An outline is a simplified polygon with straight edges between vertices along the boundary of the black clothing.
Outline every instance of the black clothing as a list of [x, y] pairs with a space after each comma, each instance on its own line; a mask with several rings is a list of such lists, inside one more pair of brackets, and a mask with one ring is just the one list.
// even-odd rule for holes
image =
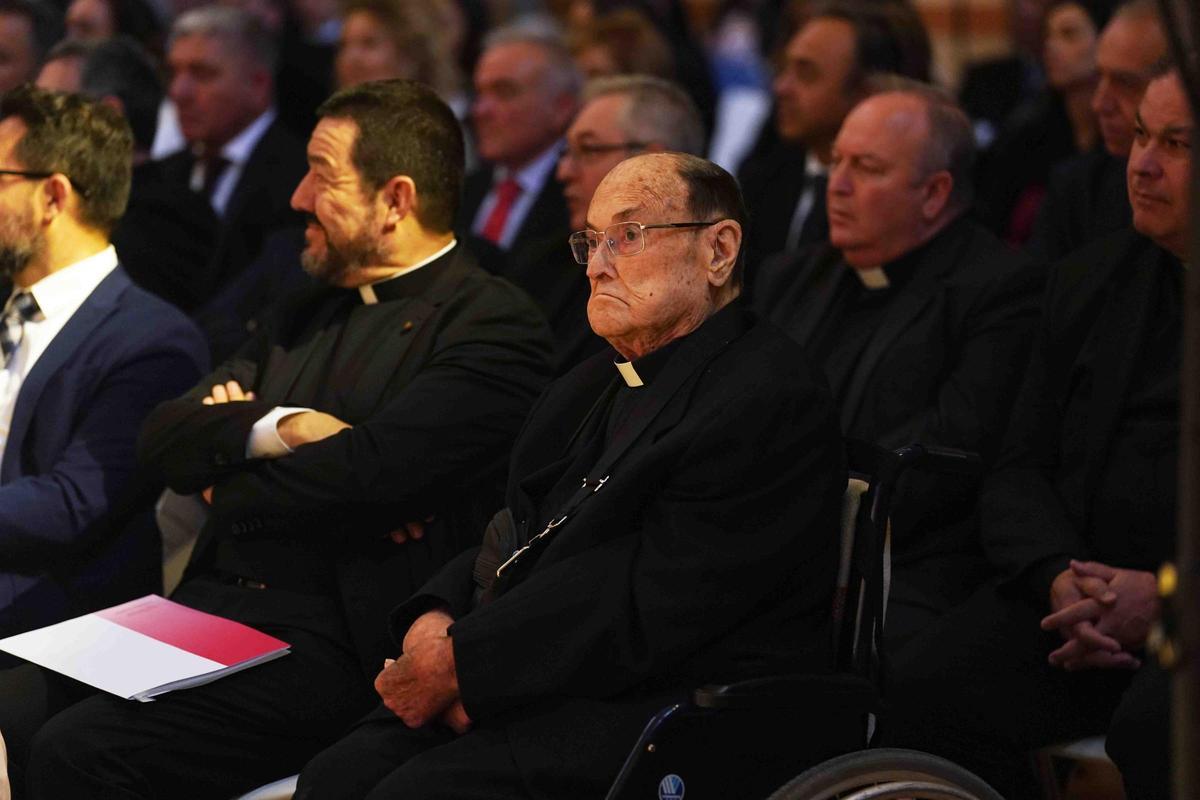
[[[976, 223], [959, 218], [924, 245], [883, 266], [889, 286], [869, 290], [831, 245], [809, 249], [772, 267], [776, 280], [762, 285], [756, 305], [801, 344], [824, 371], [837, 402], [845, 435], [893, 448], [915, 443], [952, 447], [980, 453], [987, 462], [995, 457], [1036, 324], [1037, 299], [1045, 271], [1008, 249]], [[973, 591], [987, 571], [976, 539], [974, 513], [979, 481], [956, 476], [932, 476], [912, 473], [903, 480], [893, 501], [895, 579], [887, 636], [894, 644], [908, 637]]]
[[208, 275], [219, 224], [208, 200], [200, 193], [180, 190], [178, 185], [163, 178], [161, 162], [148, 161], [134, 168], [128, 206], [124, 215], [112, 233], [112, 241], [130, 278], [141, 287], [171, 303], [191, 315], [208, 294]]
[[568, 211], [561, 184], [553, 175], [549, 176], [525, 217], [510, 247], [505, 251], [471, 232], [473, 220], [492, 186], [494, 170], [485, 167], [467, 176], [456, 226], [458, 238], [468, 246], [485, 269], [510, 281], [529, 294], [547, 318], [554, 333], [556, 374], [562, 374], [587, 357], [604, 349], [606, 343], [592, 332], [586, 316], [586, 308], [590, 291], [585, 267], [574, 262], [567, 241], [571, 232]]
[[[608, 473], [602, 488], [588, 497], [550, 539], [523, 556], [513, 579], [499, 578], [490, 601], [475, 605], [474, 553], [461, 555], [393, 614], [393, 632], [399, 641], [417, 616], [435, 605], [446, 605], [457, 620], [451, 628], [461, 701], [476, 727], [450, 747], [499, 736], [521, 782], [519, 797], [601, 796], [652, 713], [700, 684], [778, 670], [822, 671], [830, 666], [828, 612], [836, 561], [837, 519], [845, 475], [833, 406], [793, 343], [734, 303], [682, 340], [663, 366], [647, 365], [648, 378], [624, 406], [601, 407], [616, 378], [608, 354], [593, 357], [551, 386], [532, 413], [513, 453], [506, 499], [522, 541], [529, 541], [556, 510], [561, 486], [580, 486], [602, 460], [610, 415], [620, 413], [625, 425], [648, 424]], [[389, 739], [411, 749], [415, 734], [393, 718], [391, 724], [367, 723], [302, 774], [299, 797], [338, 797], [337, 773], [389, 768], [376, 777], [414, 785], [428, 762], [380, 764], [370, 753]], [[415, 797], [448, 796], [452, 789], [426, 783]], [[473, 761], [465, 757], [457, 766], [464, 781], [477, 779]], [[369, 748], [360, 762], [351, 743]]]
[[[537, 310], [521, 292], [479, 270], [459, 247], [432, 264], [372, 286], [379, 303], [365, 305], [358, 290], [316, 287], [277, 305], [242, 349], [187, 395], [156, 408], [143, 427], [139, 454], [176, 490], [185, 494], [215, 485], [210, 515], [175, 600], [261, 628], [292, 644], [292, 655], [267, 665], [139, 708], [102, 696], [68, 709], [48, 724], [35, 744], [31, 774], [36, 797], [89, 797], [124, 791], [126, 796], [172, 796], [200, 768], [226, 796], [289, 773], [370, 708], [371, 681], [394, 648], [387, 640], [387, 612], [450, 558], [477, 539], [482, 520], [499, 504], [507, 449], [549, 370], [549, 336]], [[248, 459], [246, 449], [252, 425], [275, 406], [303, 406], [331, 414], [353, 427], [275, 459]], [[232, 380], [258, 395], [253, 401], [207, 406], [200, 403], [212, 385]], [[387, 534], [404, 523], [434, 515], [422, 540], [396, 544]], [[171, 730], [171, 748], [146, 748], [142, 742]], [[232, 578], [251, 579], [265, 590], [229, 585]], [[272, 735], [287, 745], [263, 742]]]
[[1026, 250], [1033, 258], [1046, 263], [1053, 263], [1101, 237], [1129, 227], [1132, 223], [1132, 213], [1128, 197], [1126, 174], [1127, 159], [1112, 157], [1101, 148], [1065, 162], [1055, 169], [1048, 182], [1047, 192]]
[[[197, 306], [205, 302], [245, 269], [259, 254], [268, 235], [276, 230], [303, 225], [301, 215], [290, 207], [290, 198], [307, 169], [304, 143], [285, 128], [277, 119], [261, 137], [245, 164], [218, 225], [217, 235], [198, 295]], [[179, 193], [191, 192], [190, 181], [195, 158], [190, 150], [185, 149], [158, 162], [162, 179]]]
[[[1177, 374], [1181, 332], [1179, 308], [1180, 266], [1176, 260], [1131, 230], [1103, 238], [1057, 265], [1048, 284], [1042, 324], [997, 466], [986, 480], [981, 501], [981, 539], [990, 558], [1006, 578], [1000, 588], [987, 589], [918, 638], [892, 661], [893, 744], [919, 747], [953, 758], [992, 782], [1006, 796], [1019, 796], [1010, 783], [1026, 750], [1062, 739], [1103, 732], [1116, 708], [1149, 679], [1147, 670], [1084, 670], [1068, 674], [1045, 661], [1062, 639], [1037, 627], [1049, 610], [1049, 587], [1071, 558], [1100, 561], [1115, 567], [1152, 571], [1174, 547], [1174, 456], [1178, 434]], [[1124, 757], [1143, 773], [1162, 759], [1153, 737], [1121, 736], [1119, 727], [1112, 731], [1131, 748]]]

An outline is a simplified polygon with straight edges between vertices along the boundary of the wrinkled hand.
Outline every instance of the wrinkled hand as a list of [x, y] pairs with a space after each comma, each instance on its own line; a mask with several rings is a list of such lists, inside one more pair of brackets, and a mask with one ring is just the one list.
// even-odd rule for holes
[[234, 402], [255, 400], [256, 396], [253, 391], [245, 392], [237, 381], [228, 381], [227, 383], [214, 385], [210, 391], [210, 395], [200, 401], [206, 405], [214, 405]]
[[[404, 638], [402, 655], [398, 659], [385, 661], [384, 667], [375, 680], [375, 687], [385, 705], [409, 727], [416, 728], [440, 718], [448, 723], [460, 721], [453, 708], [459, 700], [452, 641], [445, 631], [454, 620], [446, 611], [436, 610], [424, 614], [415, 621]], [[464, 712], [461, 718], [469, 725]]]
[[327, 413], [314, 411], [305, 411], [283, 417], [277, 424], [277, 432], [281, 440], [292, 449], [304, 444], [320, 441], [353, 426]]
[[408, 541], [418, 541], [424, 537], [426, 524], [431, 522], [436, 518], [432, 515], [424, 517], [423, 520], [410, 521], [406, 523], [401, 527], [393, 531], [389, 534], [390, 538], [397, 544], [403, 544]]
[[1050, 663], [1069, 671], [1092, 668], [1137, 669], [1142, 663], [1128, 651], [1141, 646], [1158, 611], [1156, 583], [1152, 573], [1115, 569], [1096, 562], [1072, 561], [1069, 569], [1057, 576], [1051, 590], [1052, 613], [1041, 621], [1043, 630], [1058, 629], [1067, 642], [1049, 655]]

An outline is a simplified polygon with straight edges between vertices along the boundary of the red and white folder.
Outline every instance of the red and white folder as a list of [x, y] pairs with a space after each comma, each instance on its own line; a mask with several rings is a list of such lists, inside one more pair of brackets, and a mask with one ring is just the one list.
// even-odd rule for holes
[[165, 692], [201, 685], [288, 654], [290, 645], [245, 625], [175, 603], [153, 594], [136, 600], [22, 634], [0, 639], [1, 650], [121, 697], [146, 702]]

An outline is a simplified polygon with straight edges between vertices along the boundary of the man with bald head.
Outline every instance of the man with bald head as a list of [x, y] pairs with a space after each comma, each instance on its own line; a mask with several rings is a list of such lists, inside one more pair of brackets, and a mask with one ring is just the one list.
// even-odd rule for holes
[[1160, 612], [1154, 571], [1175, 552], [1183, 282], [1193, 228], [1189, 190], [1194, 126], [1179, 73], [1171, 70], [1150, 81], [1136, 114], [1127, 178], [1134, 228], [1106, 236], [1056, 265], [1049, 278], [1042, 323], [997, 465], [985, 482], [980, 505], [980, 539], [1004, 583], [981, 591], [893, 659], [893, 744], [921, 747], [957, 760], [991, 781], [1006, 798], [1031, 796], [1019, 782], [1025, 751], [1049, 743], [1106, 732], [1109, 752], [1122, 771], [1130, 800], [1168, 797], [1167, 680], [1145, 651], [1148, 630]]
[[571, 235], [571, 248], [590, 282], [589, 321], [612, 348], [584, 362], [551, 386], [527, 421], [512, 457], [506, 508], [491, 521], [482, 547], [454, 561], [393, 614], [393, 633], [402, 650], [375, 681], [385, 705], [303, 771], [296, 798], [602, 797], [651, 714], [709, 680], [748, 677], [748, 669], [812, 670], [826, 665], [838, 511], [845, 480], [839, 433], [831, 402], [798, 347], [771, 326], [759, 325], [739, 301], [744, 210], [733, 176], [709, 162], [683, 154], [649, 154], [622, 161], [602, 180], [589, 205], [585, 229]]
[[[974, 150], [969, 120], [951, 100], [929, 86], [900, 78], [872, 80], [873, 95], [851, 110], [833, 143], [828, 192], [830, 243], [768, 271], [778, 279], [762, 284], [754, 303], [802, 345], [829, 379], [846, 435], [894, 448], [915, 442], [961, 448], [992, 458], [999, 443], [1036, 320], [1040, 271], [964, 215], [972, 200], [971, 175]], [[897, 496], [894, 515], [897, 579], [888, 621], [889, 638], [902, 639], [966, 595], [981, 564], [966, 523], [972, 507], [973, 487], [958, 479], [918, 484], [915, 478]]]
[[[572, 230], [585, 229], [589, 204], [598, 185], [611, 169], [626, 158], [639, 153], [668, 151], [699, 154], [704, 148], [704, 131], [699, 112], [686, 92], [669, 81], [646, 75], [625, 75], [595, 79], [588, 83], [583, 92], [583, 105], [566, 133], [566, 145], [559, 159], [556, 174], [563, 187]], [[554, 329], [561, 367], [564, 371], [603, 347], [604, 342], [592, 332], [586, 317], [586, 305], [589, 289], [586, 276], [576, 268], [560, 240], [547, 243], [561, 267], [574, 273], [576, 280], [562, 285], [571, 287], [571, 294], [552, 304], [558, 314], [550, 320]]]
[[1063, 164], [1052, 173], [1043, 205], [1027, 249], [1038, 260], [1054, 261], [1111, 232], [1129, 227], [1131, 219], [1124, 175], [1134, 135], [1134, 115], [1153, 68], [1167, 53], [1166, 37], [1161, 24], [1156, 0], [1130, 0], [1118, 8], [1100, 36], [1097, 46], [1098, 81], [1091, 103], [1102, 133], [1100, 146]]

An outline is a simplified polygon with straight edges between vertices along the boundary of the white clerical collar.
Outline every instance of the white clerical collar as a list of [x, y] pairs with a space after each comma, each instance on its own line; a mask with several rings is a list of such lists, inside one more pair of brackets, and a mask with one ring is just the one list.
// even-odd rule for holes
[[864, 287], [870, 290], [878, 290], [887, 288], [891, 285], [886, 273], [882, 267], [861, 269], [852, 268]]
[[615, 361], [614, 364], [628, 387], [635, 388], [641, 387], [645, 384], [631, 362], [627, 361]]
[[398, 270], [386, 277], [372, 283], [358, 287], [364, 305], [373, 305], [379, 302], [374, 286], [397, 278], [415, 271], [435, 261], [448, 253], [455, 247], [457, 240], [453, 238], [448, 244], [438, 251], [415, 264]]

